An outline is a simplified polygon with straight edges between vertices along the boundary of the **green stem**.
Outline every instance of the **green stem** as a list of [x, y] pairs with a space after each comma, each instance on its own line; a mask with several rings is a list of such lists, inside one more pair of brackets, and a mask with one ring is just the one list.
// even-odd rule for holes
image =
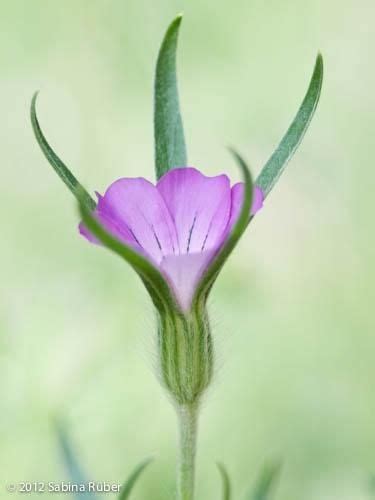
[[197, 429], [198, 405], [186, 405], [178, 407], [178, 411], [180, 434], [180, 452], [178, 472], [178, 500], [193, 500], [194, 496], [195, 462], [196, 449]]

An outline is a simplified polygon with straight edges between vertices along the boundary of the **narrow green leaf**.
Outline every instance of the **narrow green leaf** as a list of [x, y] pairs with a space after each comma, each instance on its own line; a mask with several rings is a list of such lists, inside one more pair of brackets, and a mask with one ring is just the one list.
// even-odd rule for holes
[[154, 95], [154, 127], [155, 149], [155, 164], [156, 176], [158, 179], [165, 173], [173, 168], [187, 166], [187, 159], [185, 141], [182, 120], [179, 107], [179, 102], [176, 71], [176, 52], [180, 25], [182, 19], [182, 15], [178, 15], [170, 25], [166, 33], [159, 52], [156, 68]]
[[251, 493], [248, 498], [250, 500], [270, 500], [272, 492], [280, 471], [280, 463], [267, 463], [264, 467], [259, 476]]
[[36, 139], [40, 147], [46, 158], [53, 168], [73, 194], [77, 199], [77, 192], [80, 191], [81, 201], [90, 209], [95, 209], [96, 204], [89, 194], [78, 181], [75, 177], [53, 150], [47, 141], [40, 127], [36, 112], [36, 101], [38, 96], [38, 92], [36, 92], [32, 99], [30, 112], [32, 125]]
[[98, 221], [91, 213], [84, 204], [84, 198], [81, 199], [81, 194], [77, 191], [77, 196], [80, 203], [80, 212], [84, 223], [91, 233], [97, 237], [100, 242], [124, 259], [127, 263], [131, 265], [141, 278], [149, 291], [152, 299], [158, 309], [165, 309], [173, 308], [175, 311], [178, 307], [168, 284], [158, 269], [151, 264], [146, 258], [108, 233]]
[[220, 463], [216, 463], [219, 470], [222, 480], [223, 490], [222, 499], [225, 500], [231, 500], [231, 487], [229, 475], [224, 465]]
[[321, 91], [323, 78], [323, 57], [318, 53], [313, 73], [306, 95], [291, 125], [277, 148], [263, 168], [259, 176], [256, 181], [256, 185], [260, 187], [266, 197], [274, 186], [284, 169], [287, 163], [296, 150], [308, 128], [318, 103]]
[[139, 477], [147, 466], [151, 463], [153, 459], [147, 459], [141, 463], [137, 466], [129, 477], [125, 482], [122, 487], [119, 495], [117, 500], [127, 500], [130, 496], [132, 490], [135, 484]]
[[[89, 481], [81, 465], [78, 461], [65, 428], [61, 422], [56, 422], [56, 429], [59, 446], [67, 473], [68, 473], [69, 479], [72, 484], [83, 485], [88, 484]], [[74, 496], [76, 500], [96, 500], [99, 498], [92, 492], [75, 492]]]
[[104, 244], [125, 259], [136, 271], [140, 276], [149, 291], [154, 302], [159, 308], [169, 306], [177, 307], [168, 285], [159, 271], [146, 259], [129, 247], [120, 242], [105, 231], [97, 221], [91, 214], [91, 211], [95, 209], [96, 204], [87, 191], [78, 181], [70, 171], [59, 158], [48, 143], [40, 128], [35, 109], [37, 93], [33, 97], [31, 108], [31, 118], [36, 138], [41, 148], [47, 159], [61, 178], [71, 191], [79, 202], [83, 219], [86, 225], [95, 236]]
[[235, 150], [230, 149], [242, 172], [245, 186], [244, 187], [244, 197], [239, 217], [226, 242], [203, 276], [198, 286], [193, 302], [193, 307], [197, 305], [202, 296], [206, 296], [225, 262], [235, 247], [245, 230], [248, 224], [250, 219], [249, 215], [252, 204], [253, 192], [253, 184], [250, 171], [244, 159]]

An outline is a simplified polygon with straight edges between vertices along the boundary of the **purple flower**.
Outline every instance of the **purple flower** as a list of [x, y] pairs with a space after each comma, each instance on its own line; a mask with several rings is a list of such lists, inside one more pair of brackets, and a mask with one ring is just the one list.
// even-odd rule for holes
[[[169, 170], [155, 185], [143, 178], [121, 178], [109, 186], [104, 196], [98, 195], [98, 203], [94, 213], [104, 228], [120, 241], [130, 246], [150, 261], [162, 273], [172, 290], [182, 311], [188, 311], [198, 283], [215, 256], [224, 245], [240, 213], [242, 204], [244, 184], [238, 183], [231, 187], [229, 178], [225, 175], [207, 177], [195, 168], [186, 167]], [[264, 197], [262, 190], [258, 187], [254, 188], [251, 216], [255, 214], [262, 206]], [[81, 222], [79, 230], [90, 242], [98, 243], [98, 241]]]

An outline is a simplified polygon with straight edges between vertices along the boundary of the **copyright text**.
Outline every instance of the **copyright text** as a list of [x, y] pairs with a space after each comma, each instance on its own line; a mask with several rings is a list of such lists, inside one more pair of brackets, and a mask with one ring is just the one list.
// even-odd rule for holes
[[117, 483], [111, 483], [103, 481], [98, 482], [92, 481], [85, 483], [59, 482], [40, 482], [24, 482], [14, 483], [6, 485], [6, 490], [10, 493], [37, 493], [41, 494], [46, 493], [72, 494], [79, 493], [120, 493], [121, 485]]

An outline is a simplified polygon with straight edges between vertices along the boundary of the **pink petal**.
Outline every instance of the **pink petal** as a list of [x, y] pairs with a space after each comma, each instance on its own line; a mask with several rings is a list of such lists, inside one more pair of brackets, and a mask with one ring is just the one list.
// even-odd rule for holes
[[[111, 219], [108, 215], [104, 213], [96, 212], [95, 216], [99, 223], [112, 235], [119, 240], [129, 245], [141, 253], [145, 254], [144, 250], [140, 246], [135, 239], [127, 227], [123, 225], [119, 225]], [[88, 229], [82, 221], [79, 225], [79, 231], [86, 239], [92, 243], [101, 245], [101, 243]]]
[[[107, 190], [104, 196], [100, 198], [95, 212], [99, 220], [109, 232], [122, 241], [146, 252], [156, 263], [160, 263], [164, 254], [172, 254], [178, 250], [176, 231], [171, 217], [163, 199], [154, 185], [145, 179], [141, 178], [122, 178], [112, 184]], [[87, 236], [87, 230], [83, 228], [82, 233], [92, 241], [96, 240]]]
[[199, 281], [215, 254], [215, 250], [205, 250], [204, 252], [165, 256], [162, 261], [160, 266], [174, 292], [179, 304], [184, 311], [189, 310], [193, 296]]
[[[232, 197], [232, 201], [230, 221], [228, 225], [229, 231], [233, 227], [239, 216], [242, 206], [244, 190], [244, 184], [245, 183], [241, 182], [234, 185], [231, 191]], [[262, 208], [264, 199], [264, 195], [260, 187], [254, 186], [252, 206], [251, 209], [251, 215], [254, 215]]]
[[255, 215], [263, 206], [264, 198], [264, 194], [262, 190], [259, 186], [254, 186], [253, 196], [251, 212], [251, 215]]
[[226, 174], [215, 177], [206, 177], [194, 168], [180, 168], [171, 170], [162, 177], [156, 187], [163, 197], [175, 224], [181, 254], [199, 252], [216, 248], [222, 244], [226, 227], [230, 216], [231, 197], [230, 182]]

